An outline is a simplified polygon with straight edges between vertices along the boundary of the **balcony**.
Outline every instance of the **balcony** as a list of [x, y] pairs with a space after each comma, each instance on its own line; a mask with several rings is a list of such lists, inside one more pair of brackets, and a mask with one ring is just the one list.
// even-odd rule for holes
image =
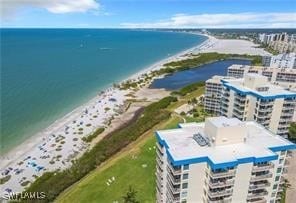
[[245, 105], [246, 99], [247, 98], [240, 98], [236, 97], [234, 101], [235, 104], [241, 105]]
[[255, 203], [267, 203], [267, 200], [263, 197], [261, 198], [257, 198], [249, 200], [248, 202]]
[[168, 168], [170, 172], [174, 175], [180, 175], [182, 171], [181, 168], [182, 167], [176, 168], [174, 167], [170, 164], [168, 164]]
[[215, 182], [209, 181], [208, 186], [209, 184], [209, 187], [213, 189], [214, 188], [219, 188], [229, 186], [233, 186], [234, 184], [234, 180], [224, 180], [226, 181], [221, 181]]
[[266, 183], [261, 183], [251, 184], [249, 187], [249, 191], [261, 189], [265, 189], [263, 188], [268, 187], [271, 185], [269, 182], [264, 182]]
[[255, 181], [264, 180], [272, 177], [272, 174], [270, 173], [266, 174], [255, 175], [251, 176], [251, 181]]
[[233, 169], [231, 169], [227, 171], [223, 171], [219, 172], [221, 171], [217, 172], [219, 171], [214, 172], [210, 170], [209, 173], [209, 175], [213, 178], [217, 178], [230, 177], [235, 176], [235, 170]]
[[254, 165], [252, 169], [252, 172], [257, 172], [269, 170], [273, 168], [274, 168], [274, 164], [270, 162], [271, 163], [256, 165]]
[[158, 156], [156, 159], [157, 164], [161, 169], [163, 166], [163, 162]]
[[266, 196], [267, 194], [268, 196], [268, 192], [266, 191], [263, 191], [259, 192], [249, 193], [247, 196], [247, 200], [251, 200], [249, 201], [253, 202], [252, 199], [255, 199]]
[[211, 198], [223, 197], [224, 196], [231, 195], [233, 191], [233, 189], [225, 189], [227, 190], [223, 190], [217, 191], [219, 190], [215, 191], [208, 191], [208, 196]]
[[167, 177], [172, 183], [173, 185], [177, 185], [181, 184], [181, 177], [179, 178], [172, 177], [172, 175], [168, 174]]
[[232, 201], [231, 197], [226, 197], [226, 198], [215, 200], [211, 200], [209, 198], [207, 202], [210, 203], [231, 203]]
[[167, 187], [171, 190], [172, 194], [179, 194], [181, 190], [180, 187], [174, 187], [169, 181], [167, 184]]

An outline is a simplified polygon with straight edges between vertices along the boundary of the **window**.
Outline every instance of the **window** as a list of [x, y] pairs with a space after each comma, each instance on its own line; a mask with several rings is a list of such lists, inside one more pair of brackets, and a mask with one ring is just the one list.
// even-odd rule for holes
[[[181, 198], [186, 198], [187, 196], [187, 191], [183, 191], [181, 194]], [[186, 200], [185, 199], [185, 201], [186, 201]]]
[[281, 176], [276, 176], [275, 181], [279, 181], [280, 177]]
[[186, 200], [182, 200], [181, 203], [186, 203], [187, 201]]
[[185, 164], [187, 165], [183, 165], [183, 170], [189, 170], [189, 164]]
[[278, 186], [276, 183], [273, 187], [274, 190], [277, 189], [277, 185]]
[[280, 155], [284, 155], [285, 153], [285, 151], [281, 151]]
[[277, 173], [281, 173], [282, 168], [280, 167], [278, 168], [277, 169]]
[[189, 175], [188, 174], [188, 173], [184, 174], [183, 175], [183, 180], [187, 180]]
[[188, 183], [183, 183], [182, 185], [182, 189], [187, 189], [188, 187]]
[[282, 158], [280, 159], [279, 160], [279, 164], [280, 164], [285, 160]]

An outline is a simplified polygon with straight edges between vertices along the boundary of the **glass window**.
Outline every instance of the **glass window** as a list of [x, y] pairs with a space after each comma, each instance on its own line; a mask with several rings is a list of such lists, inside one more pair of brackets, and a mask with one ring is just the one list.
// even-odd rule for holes
[[276, 183], [273, 187], [273, 189], [277, 189], [277, 185], [278, 186]]
[[284, 155], [285, 153], [285, 151], [281, 151], [281, 155]]
[[277, 169], [277, 173], [281, 173], [282, 168], [280, 167], [278, 168]]
[[189, 177], [188, 173], [184, 174], [183, 175], [183, 180], [184, 180], [188, 179], [188, 175]]
[[187, 189], [188, 187], [188, 183], [183, 183], [182, 185], [182, 189]]
[[181, 194], [182, 199], [183, 198], [186, 198], [187, 196], [187, 191], [183, 191]]
[[187, 201], [186, 200], [182, 200], [182, 202], [180, 203], [186, 203]]
[[276, 176], [275, 181], [279, 181], [280, 177], [281, 176]]
[[185, 164], [187, 165], [183, 165], [183, 170], [189, 170], [189, 164]]
[[279, 164], [281, 164], [282, 163], [284, 159], [282, 158], [280, 159], [279, 160]]

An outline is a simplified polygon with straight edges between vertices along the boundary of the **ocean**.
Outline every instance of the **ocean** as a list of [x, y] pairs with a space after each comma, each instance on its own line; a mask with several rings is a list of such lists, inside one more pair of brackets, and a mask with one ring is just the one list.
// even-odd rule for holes
[[48, 126], [55, 121], [89, 100], [106, 88], [116, 83], [162, 59], [199, 44], [206, 40], [207, 37], [183, 33], [152, 31], [109, 29], [0, 29], [1, 39], [1, 138], [1, 154], [16, 146]]

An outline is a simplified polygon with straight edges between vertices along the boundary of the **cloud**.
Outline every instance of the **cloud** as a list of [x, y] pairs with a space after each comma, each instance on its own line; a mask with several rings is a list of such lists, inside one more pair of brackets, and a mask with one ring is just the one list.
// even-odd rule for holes
[[131, 28], [277, 28], [275, 27], [283, 28], [281, 27], [296, 28], [296, 13], [233, 13], [219, 13], [217, 14], [201, 14], [195, 15], [177, 14], [168, 19], [161, 20], [153, 22], [138, 23], [130, 22], [122, 23], [121, 26]]
[[98, 2], [95, 0], [0, 0], [1, 8], [1, 16], [5, 19], [13, 17], [17, 12], [25, 8], [40, 8], [45, 9], [50, 12], [52, 13], [56, 13], [61, 14], [61, 13], [82, 12], [86, 12], [90, 10], [98, 10], [100, 6]]

